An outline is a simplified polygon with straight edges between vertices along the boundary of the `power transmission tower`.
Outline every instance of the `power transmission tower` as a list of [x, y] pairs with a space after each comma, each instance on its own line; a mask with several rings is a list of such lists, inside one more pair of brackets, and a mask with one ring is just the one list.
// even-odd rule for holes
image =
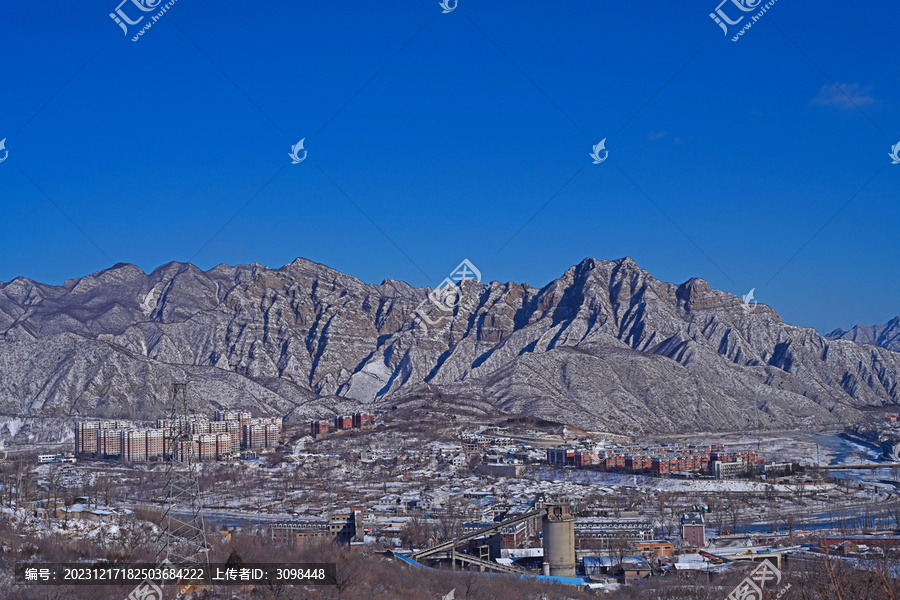
[[157, 564], [167, 560], [173, 563], [208, 567], [208, 549], [201, 505], [198, 472], [199, 459], [195, 451], [185, 383], [175, 383], [169, 419], [164, 434], [164, 458], [166, 465], [165, 499], [159, 525], [161, 530], [157, 544]]

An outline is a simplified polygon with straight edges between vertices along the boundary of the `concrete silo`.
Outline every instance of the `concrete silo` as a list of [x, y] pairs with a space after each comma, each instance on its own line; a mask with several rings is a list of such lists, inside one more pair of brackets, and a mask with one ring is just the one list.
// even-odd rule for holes
[[544, 572], [552, 576], [575, 576], [576, 555], [575, 550], [574, 518], [570, 513], [567, 505], [546, 506], [547, 513], [543, 519]]

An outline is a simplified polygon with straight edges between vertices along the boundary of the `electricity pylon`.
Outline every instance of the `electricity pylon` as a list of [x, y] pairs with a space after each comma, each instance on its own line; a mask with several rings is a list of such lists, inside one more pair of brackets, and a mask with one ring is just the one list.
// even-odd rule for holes
[[157, 545], [157, 564], [167, 560], [172, 563], [208, 567], [208, 546], [205, 532], [200, 495], [198, 467], [199, 458], [195, 452], [186, 392], [186, 383], [175, 383], [169, 418], [164, 435], [164, 457], [166, 468], [165, 499], [159, 524], [160, 528]]

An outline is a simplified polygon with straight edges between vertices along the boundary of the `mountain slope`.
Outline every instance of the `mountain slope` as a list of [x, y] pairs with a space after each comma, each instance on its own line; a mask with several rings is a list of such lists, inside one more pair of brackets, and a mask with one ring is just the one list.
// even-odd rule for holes
[[[162, 411], [173, 380], [188, 380], [195, 396], [210, 406], [248, 405], [258, 412], [289, 413], [299, 419], [367, 406], [405, 406], [420, 402], [452, 402], [486, 412], [527, 413], [592, 429], [626, 432], [772, 428], [843, 422], [858, 417], [862, 409], [897, 403], [900, 355], [883, 348], [827, 338], [810, 329], [786, 325], [768, 306], [743, 304], [738, 297], [713, 289], [700, 278], [679, 285], [658, 281], [628, 258], [615, 261], [584, 260], [541, 289], [515, 283], [465, 281], [460, 302], [444, 324], [424, 330], [413, 322], [414, 311], [429, 291], [392, 280], [373, 286], [303, 258], [276, 270], [259, 265], [219, 266], [204, 272], [189, 264], [169, 263], [146, 275], [134, 265], [121, 265], [54, 287], [21, 278], [0, 286], [0, 413], [13, 421], [0, 435], [49, 439], [70, 414], [154, 418]], [[32, 416], [57, 424], [39, 428]]]
[[900, 317], [896, 317], [885, 324], [872, 326], [856, 325], [849, 332], [839, 328], [824, 337], [833, 340], [850, 340], [859, 343], [876, 345], [896, 352], [900, 351]]

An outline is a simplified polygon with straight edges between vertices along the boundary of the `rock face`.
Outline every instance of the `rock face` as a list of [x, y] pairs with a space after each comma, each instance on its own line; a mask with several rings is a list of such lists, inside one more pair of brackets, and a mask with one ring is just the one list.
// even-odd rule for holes
[[189, 264], [169, 263], [148, 274], [127, 263], [55, 287], [20, 278], [0, 286], [0, 416], [0, 435], [17, 441], [62, 439], [70, 435], [71, 415], [154, 418], [163, 412], [173, 381], [189, 381], [189, 394], [205, 409], [243, 405], [258, 413], [289, 414], [298, 420], [368, 407], [388, 408], [440, 402], [487, 414], [526, 413], [588, 429], [625, 433], [730, 430], [806, 426], [855, 420], [863, 409], [898, 403], [900, 355], [877, 346], [824, 337], [812, 329], [785, 325], [772, 309], [711, 288], [703, 279], [692, 279], [680, 285], [658, 281], [627, 258], [614, 261], [585, 260], [542, 289], [514, 283], [464, 281], [460, 302], [443, 324], [424, 330], [414, 322], [414, 311], [430, 290], [393, 280], [374, 286], [303, 258], [276, 270], [259, 265], [219, 266], [205, 272]]
[[825, 336], [831, 340], [851, 340], [858, 343], [876, 345], [896, 352], [900, 350], [900, 317], [896, 317], [885, 324], [872, 326], [856, 325], [849, 332], [839, 328]]

